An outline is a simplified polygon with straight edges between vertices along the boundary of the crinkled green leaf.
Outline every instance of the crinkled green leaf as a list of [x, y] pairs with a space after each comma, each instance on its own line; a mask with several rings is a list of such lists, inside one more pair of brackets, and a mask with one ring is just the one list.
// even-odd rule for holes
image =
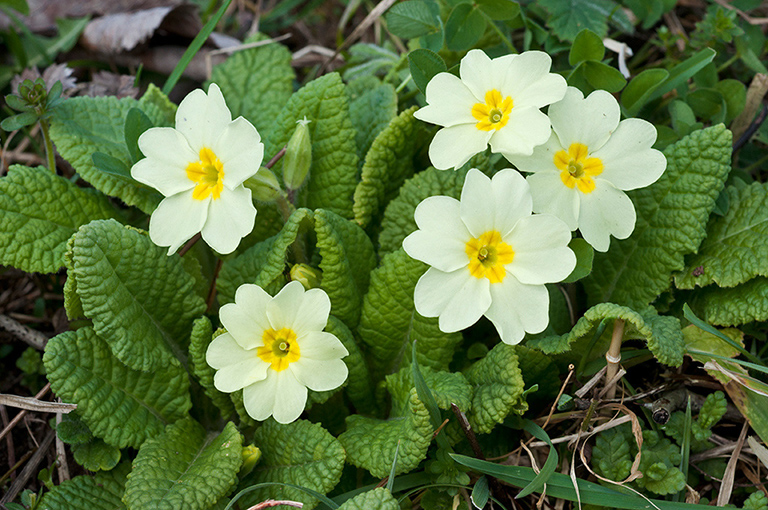
[[357, 185], [354, 195], [354, 203], [355, 221], [365, 227], [372, 219], [380, 214], [384, 207], [397, 193], [405, 179], [411, 177], [414, 171], [414, 155], [420, 147], [421, 136], [425, 131], [424, 124], [413, 117], [416, 107], [412, 107], [404, 111], [387, 126], [376, 138], [366, 155], [362, 170], [361, 180]]
[[64, 264], [63, 258], [67, 241], [81, 226], [93, 220], [115, 217], [117, 212], [104, 195], [92, 189], [83, 189], [41, 167], [33, 168], [15, 165], [9, 169], [8, 175], [0, 179], [0, 264], [12, 266], [27, 272], [49, 273], [58, 271]]
[[[222, 63], [213, 68], [211, 81], [220, 87], [233, 117], [243, 116], [253, 124], [262, 135], [271, 127], [275, 119], [291, 96], [295, 74], [291, 66], [291, 53], [283, 44], [271, 43], [263, 46], [241, 50], [233, 54]], [[259, 34], [246, 40], [246, 43], [267, 39], [265, 35]]]
[[383, 83], [375, 76], [368, 75], [350, 82], [346, 88], [349, 99], [350, 118], [355, 129], [358, 159], [361, 164], [378, 134], [397, 116], [397, 95], [392, 85], [388, 83]]
[[327, 292], [332, 304], [332, 313], [353, 328], [359, 320], [360, 304], [368, 286], [369, 275], [375, 264], [375, 253], [371, 241], [358, 225], [341, 217], [329, 210], [319, 209], [313, 212], [306, 209], [299, 209], [292, 214], [282, 231], [276, 236], [255, 246], [225, 265], [219, 280], [219, 288], [225, 300], [232, 299], [237, 288], [244, 283], [254, 283], [266, 287], [282, 277], [289, 251], [301, 228], [314, 228], [316, 235], [316, 253], [320, 258], [319, 266], [322, 271], [321, 288]]
[[71, 448], [75, 461], [89, 471], [97, 471], [102, 470], [107, 471], [113, 469], [119, 462], [121, 458], [121, 453], [120, 449], [98, 438], [94, 438], [85, 443], [73, 445]]
[[631, 472], [632, 460], [632, 456], [630, 452], [630, 445], [633, 440], [627, 426], [619, 426], [604, 431], [597, 435], [595, 445], [592, 450], [592, 465], [595, 469], [597, 473], [606, 478], [616, 481], [621, 481], [627, 478]]
[[416, 388], [411, 388], [407, 402], [408, 407], [401, 416], [387, 420], [370, 418], [357, 414], [347, 417], [347, 431], [338, 437], [347, 453], [347, 459], [351, 464], [368, 470], [374, 477], [382, 478], [390, 474], [396, 450], [397, 454], [396, 475], [415, 469], [426, 456], [433, 432], [428, 410], [418, 398]]
[[680, 464], [681, 456], [680, 448], [672, 443], [669, 439], [660, 437], [659, 433], [651, 430], [645, 430], [643, 434], [642, 456], [640, 463], [640, 470], [644, 475], [635, 481], [638, 486], [660, 495], [673, 494], [683, 490], [685, 486], [685, 478], [683, 474], [676, 466]]
[[312, 226], [312, 212], [306, 209], [298, 209], [288, 219], [280, 232], [274, 236], [253, 246], [240, 255], [223, 263], [217, 283], [219, 302], [223, 304], [233, 302], [237, 288], [244, 283], [250, 283], [258, 285], [268, 290], [274, 283], [279, 290], [284, 282], [283, 273], [286, 268], [286, 255], [299, 232]]
[[339, 510], [398, 510], [401, 508], [397, 501], [387, 489], [382, 487], [379, 487], [369, 491], [362, 493], [347, 501], [339, 507]]
[[541, 400], [550, 403], [556, 397], [561, 386], [558, 369], [552, 361], [550, 357], [537, 350], [532, 349], [522, 345], [517, 345], [515, 349], [518, 359], [518, 364], [526, 386], [530, 388], [534, 385], [538, 385], [538, 390], [529, 397], [529, 399]]
[[710, 285], [692, 294], [689, 303], [691, 307], [704, 321], [714, 325], [723, 326], [734, 326], [751, 322], [768, 320], [768, 277], [756, 277], [745, 283], [729, 288], [720, 288], [715, 285]]
[[[68, 161], [82, 177], [97, 189], [108, 195], [117, 197], [127, 204], [136, 206], [147, 214], [152, 213], [163, 197], [160, 193], [131, 179], [104, 172], [95, 167], [92, 158], [94, 152], [100, 152], [117, 159], [130, 166], [130, 155], [125, 144], [124, 129], [125, 119], [130, 108], [139, 107], [139, 101], [129, 98], [118, 99], [114, 96], [98, 97], [80, 97], [67, 99], [56, 108], [51, 119], [50, 135], [62, 157]], [[145, 101], [142, 109], [155, 125], [165, 124], [166, 113], [149, 101]]]
[[156, 126], [163, 127], [173, 127], [175, 124], [175, 117], [178, 107], [163, 93], [161, 89], [154, 84], [150, 83], [145, 94], [138, 100], [138, 108], [145, 112], [155, 112], [154, 119]]
[[614, 18], [614, 22], [626, 24], [626, 16], [617, 3], [611, 0], [541, 0], [538, 4], [548, 10], [551, 16], [547, 22], [548, 25], [560, 39], [574, 41], [577, 35], [586, 28], [594, 32], [601, 38], [606, 36], [608, 28], [607, 23], [609, 19]]
[[441, 370], [447, 369], [456, 348], [462, 338], [461, 333], [445, 333], [439, 330], [437, 318], [426, 318], [414, 311], [413, 294], [416, 283], [425, 270], [427, 266], [411, 258], [401, 249], [384, 257], [379, 267], [372, 272], [369, 290], [364, 299], [358, 333], [371, 355], [371, 365], [375, 379], [384, 374], [395, 372], [404, 364], [410, 361], [412, 341], [417, 340], [418, 361], [421, 366]]
[[376, 257], [372, 243], [360, 226], [341, 217], [329, 210], [317, 209], [314, 214], [315, 231], [317, 235], [317, 250], [322, 259], [319, 265], [323, 272], [321, 286], [328, 294], [332, 305], [331, 313], [351, 327], [355, 327], [359, 321], [362, 299], [368, 288], [370, 275], [376, 264]]
[[146, 441], [140, 448], [127, 482], [124, 499], [129, 508], [161, 508], [185, 510], [206, 510], [226, 494], [237, 481], [237, 473], [242, 463], [242, 437], [232, 422], [228, 422], [220, 434], [206, 432], [200, 424], [189, 417], [167, 426], [163, 433]]
[[672, 366], [678, 366], [682, 363], [685, 346], [680, 322], [677, 318], [657, 315], [652, 311], [641, 313], [636, 312], [629, 308], [611, 303], [602, 303], [591, 308], [579, 319], [571, 331], [565, 335], [549, 337], [529, 341], [528, 345], [542, 351], [547, 354], [558, 354], [568, 351], [573, 342], [592, 334], [595, 329], [603, 319], [624, 319], [629, 327], [625, 327], [624, 339], [639, 338], [646, 341], [649, 349], [660, 362]]
[[133, 370], [123, 365], [114, 357], [105, 341], [98, 337], [93, 328], [85, 327], [76, 331], [65, 332], [51, 339], [47, 345], [43, 359], [51, 386], [55, 393], [64, 400], [78, 405], [78, 412], [95, 435], [120, 448], [128, 446], [137, 447], [146, 439], [162, 432], [164, 426], [184, 417], [191, 406], [188, 390], [189, 381], [186, 373], [176, 365], [160, 366], [154, 372], [144, 372]]
[[[340, 442], [319, 425], [302, 420], [283, 425], [269, 419], [255, 433], [254, 444], [262, 450], [262, 459], [254, 469], [255, 477], [254, 483], [271, 482], [288, 483], [308, 488], [323, 494], [328, 493], [339, 482], [345, 459], [345, 453]], [[304, 509], [312, 510], [317, 504], [317, 500], [306, 493], [293, 488], [272, 486], [249, 493], [242, 500], [241, 507], [245, 508], [268, 499], [285, 499], [304, 503]]]
[[744, 501], [743, 506], [743, 510], [768, 510], [768, 497], [764, 493], [759, 490], [756, 490]]
[[44, 496], [39, 508], [47, 510], [121, 510], [126, 508], [121, 499], [123, 495], [127, 476], [131, 469], [131, 462], [125, 462], [113, 470], [99, 473], [94, 476], [82, 475], [66, 481], [55, 487]]
[[472, 399], [471, 411], [468, 415], [469, 422], [475, 432], [483, 434], [491, 431], [497, 423], [501, 423], [511, 412], [522, 414], [528, 407], [524, 399], [524, 383], [517, 356], [515, 346], [499, 343], [483, 358], [475, 363], [465, 372], [466, 378], [474, 388], [474, 393]]
[[77, 289], [76, 280], [74, 276], [74, 263], [72, 258], [73, 254], [74, 236], [71, 236], [66, 244], [66, 250], [63, 256], [63, 260], [67, 273], [67, 278], [63, 289], [65, 310], [70, 323], [70, 329], [74, 330], [85, 323], [90, 324], [86, 318], [80, 298], [77, 293]]
[[203, 316], [194, 321], [190, 339], [189, 352], [192, 372], [197, 378], [205, 393], [217, 407], [221, 412], [222, 416], [226, 417], [232, 415], [234, 409], [230, 396], [216, 389], [213, 382], [215, 371], [206, 361], [206, 352], [212, 339], [213, 329], [210, 321], [207, 317]]
[[660, 179], [649, 187], [628, 192], [637, 210], [637, 222], [633, 234], [626, 240], [612, 239], [609, 252], [595, 254], [594, 267], [599, 268], [583, 280], [591, 303], [613, 302], [640, 310], [670, 286], [671, 273], [684, 269], [683, 256], [694, 252], [706, 234], [706, 222], [730, 170], [731, 144], [731, 133], [720, 124], [694, 133], [666, 149], [667, 169]]
[[768, 209], [765, 205], [768, 201], [768, 188], [759, 182], [740, 188], [732, 186], [724, 190], [730, 205], [724, 217], [714, 215], [707, 228], [707, 235], [700, 247], [697, 254], [687, 257], [685, 269], [674, 278], [677, 288], [690, 289], [715, 283], [721, 287], [732, 287], [745, 282], [756, 276], [768, 276]]
[[[330, 73], [307, 84], [292, 96], [275, 121], [274, 125], [264, 138], [266, 157], [271, 157], [286, 145], [296, 128], [296, 121], [306, 118], [312, 121], [308, 126], [312, 143], [312, 163], [308, 180], [299, 193], [298, 204], [312, 209], [325, 208], [351, 220], [353, 215], [351, 198], [354, 192], [358, 167], [357, 147], [355, 141], [355, 131], [350, 119], [348, 98], [340, 76], [336, 73]], [[272, 168], [279, 178], [282, 173], [282, 159]]]
[[382, 228], [379, 238], [379, 255], [383, 256], [400, 248], [405, 237], [417, 229], [414, 217], [414, 212], [417, 206], [422, 200], [435, 195], [444, 195], [459, 199], [467, 172], [462, 169], [458, 171], [441, 171], [430, 167], [426, 171], [420, 172], [406, 182], [400, 189], [399, 195], [387, 205], [382, 223]]
[[[451, 403], [455, 403], [464, 412], [469, 411], [472, 394], [472, 388], [462, 373], [435, 371], [428, 367], [419, 367], [429, 389], [434, 397], [439, 408], [445, 410], [450, 409]], [[411, 389], [414, 388], [413, 373], [411, 366], [405, 365], [397, 373], [386, 376], [386, 382], [387, 388], [392, 396], [392, 415], [399, 416], [406, 411]]]
[[165, 248], [156, 246], [146, 234], [130, 227], [126, 227], [113, 220], [99, 220], [82, 227], [74, 237], [73, 250], [74, 269], [71, 275], [77, 280], [77, 290], [86, 316], [92, 319], [96, 331], [109, 345], [116, 357], [130, 367], [139, 370], [154, 370], [174, 355], [182, 360], [186, 357], [182, 350], [188, 341], [193, 319], [205, 312], [206, 304], [195, 292], [195, 281], [184, 269], [181, 258], [175, 255], [167, 257]]
[[347, 366], [349, 373], [346, 385], [346, 393], [359, 413], [372, 413], [375, 409], [373, 386], [369, 369], [361, 351], [351, 331], [342, 321], [331, 315], [325, 330], [338, 338], [347, 349], [350, 354], [343, 359]]

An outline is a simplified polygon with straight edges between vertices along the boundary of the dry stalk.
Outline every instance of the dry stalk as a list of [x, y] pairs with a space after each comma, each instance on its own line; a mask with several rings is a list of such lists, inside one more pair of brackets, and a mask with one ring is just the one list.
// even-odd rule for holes
[[621, 345], [623, 336], [625, 321], [622, 319], [616, 319], [614, 323], [614, 327], [612, 335], [611, 342], [609, 349], [605, 356], [607, 361], [606, 378], [606, 385], [605, 398], [610, 399], [615, 398], [616, 390], [616, 382], [614, 379], [618, 372], [621, 359]]

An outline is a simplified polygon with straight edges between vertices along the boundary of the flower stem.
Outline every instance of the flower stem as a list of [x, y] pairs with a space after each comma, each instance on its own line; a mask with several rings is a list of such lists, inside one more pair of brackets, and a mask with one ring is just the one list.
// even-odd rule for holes
[[502, 41], [503, 44], [508, 48], [511, 53], [518, 53], [515, 47], [509, 38], [503, 33], [492, 19], [488, 15], [481, 11], [478, 11], [485, 17], [487, 21], [489, 26], [495, 31]]
[[45, 145], [48, 169], [53, 173], [56, 174], [55, 154], [52, 142], [49, 135], [49, 126], [47, 120], [41, 118], [39, 121], [41, 132]]
[[284, 146], [269, 162], [265, 164], [265, 168], [271, 169], [284, 155], [288, 147]]
[[[621, 345], [623, 336], [625, 321], [622, 319], [616, 319], [614, 323], [614, 327], [612, 335], [610, 347], [606, 355], [607, 364], [606, 377], [606, 382], [610, 383], [616, 375], [618, 371], [621, 358]], [[615, 398], [616, 390], [615, 382], [607, 389], [605, 398], [609, 400]]]
[[181, 249], [179, 252], [179, 256], [182, 257], [188, 252], [201, 237], [201, 233], [199, 232], [193, 236]]

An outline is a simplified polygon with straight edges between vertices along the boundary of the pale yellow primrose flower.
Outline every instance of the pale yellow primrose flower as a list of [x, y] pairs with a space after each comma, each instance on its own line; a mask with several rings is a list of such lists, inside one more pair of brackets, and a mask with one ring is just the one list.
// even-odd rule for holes
[[241, 239], [253, 230], [256, 212], [251, 199], [251, 191], [243, 186], [243, 182], [257, 172], [263, 159], [264, 146], [256, 129], [241, 116], [233, 121], [218, 85], [212, 83], [207, 94], [199, 89], [192, 92], [181, 102], [177, 111], [175, 128], [150, 128], [139, 137], [138, 144], [146, 158], [136, 163], [130, 171], [133, 178], [158, 190], [166, 197], [152, 214], [149, 226], [150, 239], [159, 246], [169, 246], [168, 255], [172, 254], [196, 233], [201, 232], [203, 240], [216, 251], [222, 254], [230, 253], [236, 249]]
[[306, 406], [307, 388], [317, 391], [333, 390], [343, 384], [348, 375], [347, 365], [340, 359], [350, 354], [335, 335], [323, 331], [327, 323], [331, 306], [328, 296], [322, 289], [312, 289], [305, 291], [300, 282], [289, 282], [274, 298], [257, 285], [245, 284], [236, 289], [235, 303], [226, 304], [220, 308], [220, 319], [227, 332], [215, 338], [208, 347], [206, 358], [208, 364], [217, 370], [213, 385], [220, 391], [228, 393], [243, 389], [244, 408], [252, 418], [262, 421], [272, 415], [278, 423], [289, 423], [297, 419]]
[[565, 99], [548, 107], [553, 130], [546, 144], [535, 148], [531, 157], [517, 156], [509, 159], [519, 170], [532, 173], [527, 179], [531, 188], [534, 212], [551, 213], [566, 222], [571, 230], [579, 229], [584, 239], [598, 251], [605, 252], [610, 247], [610, 234], [619, 239], [626, 239], [632, 233], [636, 219], [635, 207], [624, 191], [645, 187], [659, 179], [666, 167], [666, 159], [660, 151], [651, 148], [657, 137], [655, 126], [645, 120], [632, 118], [620, 121], [620, 108], [613, 96], [606, 91], [598, 90], [586, 97], [576, 88], [568, 87]]
[[562, 281], [572, 272], [576, 263], [575, 253], [567, 246], [572, 237], [566, 224], [551, 215], [532, 215], [532, 201], [528, 185], [517, 171], [510, 169], [501, 170], [491, 179], [473, 168], [467, 175], [460, 201], [446, 196], [435, 196], [425, 199], [416, 208], [415, 219], [419, 229], [403, 240], [403, 247], [408, 255], [431, 266], [417, 283], [414, 296], [415, 309], [424, 317], [439, 317], [438, 326], [444, 332], [459, 331], [472, 325], [484, 315], [492, 321], [504, 343], [515, 344], [522, 340], [526, 332], [537, 333], [545, 330], [549, 319], [549, 295], [544, 284]]
[[551, 59], [545, 52], [532, 51], [490, 59], [482, 50], [472, 50], [460, 61], [460, 79], [447, 72], [437, 74], [428, 84], [426, 90], [427, 106], [414, 113], [415, 118], [443, 126], [435, 136], [429, 148], [430, 160], [436, 169], [460, 168], [474, 155], [485, 150], [489, 143], [493, 152], [508, 156], [518, 154], [530, 155], [534, 147], [545, 142], [550, 134], [550, 120], [538, 109], [563, 98], [566, 88], [566, 81], [562, 76], [550, 73]]

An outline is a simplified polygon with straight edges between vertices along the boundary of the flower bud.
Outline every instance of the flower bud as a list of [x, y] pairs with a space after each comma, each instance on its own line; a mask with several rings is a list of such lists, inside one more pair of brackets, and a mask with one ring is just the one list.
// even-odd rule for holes
[[255, 200], [262, 202], [271, 202], [275, 200], [281, 195], [282, 191], [281, 187], [274, 173], [269, 168], [261, 167], [257, 173], [244, 182], [244, 186], [252, 191], [252, 195]]
[[305, 181], [309, 172], [312, 160], [312, 149], [310, 132], [307, 125], [312, 121], [305, 119], [297, 121], [297, 127], [287, 145], [285, 154], [283, 160], [283, 180], [288, 189], [294, 190], [299, 189]]
[[242, 478], [249, 474], [260, 460], [262, 453], [260, 449], [253, 445], [245, 445], [242, 450], [243, 463], [239, 472], [239, 477]]
[[319, 287], [322, 279], [322, 270], [315, 268], [303, 263], [301, 263], [293, 266], [290, 271], [291, 280], [300, 282], [306, 290]]

